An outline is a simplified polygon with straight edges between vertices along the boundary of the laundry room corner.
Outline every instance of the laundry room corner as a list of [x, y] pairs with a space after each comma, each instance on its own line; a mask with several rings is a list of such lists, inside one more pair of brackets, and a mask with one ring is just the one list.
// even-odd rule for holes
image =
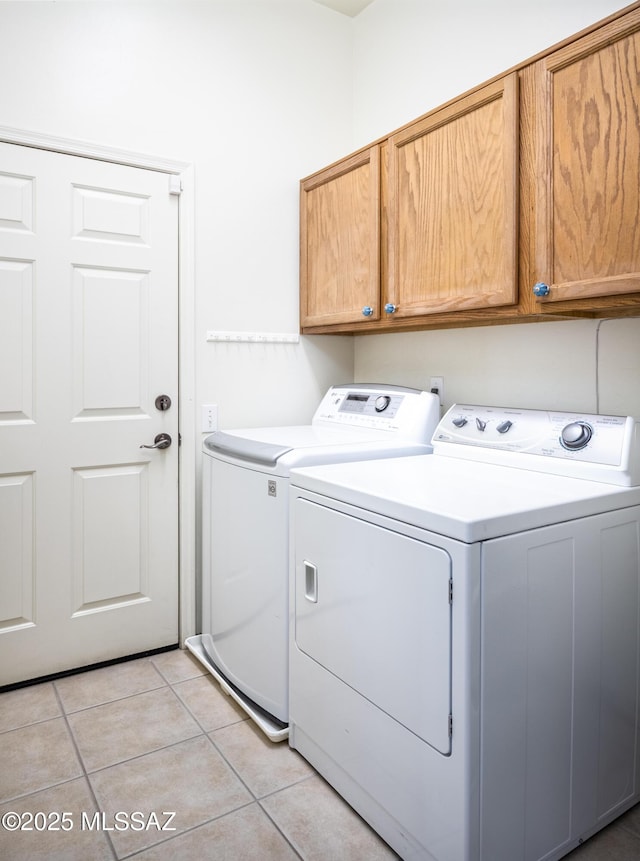
[[413, 333], [377, 335], [357, 338], [355, 353], [355, 378], [385, 380], [401, 377], [408, 385], [425, 386], [433, 375], [444, 379], [443, 410], [458, 402], [476, 402], [503, 405], [600, 411], [620, 415], [640, 415], [640, 393], [637, 382], [640, 371], [640, 318], [619, 320], [583, 320], [457, 329]]
[[336, 861], [640, 861], [640, 0], [0, 0], [0, 283], [0, 861], [45, 859]]

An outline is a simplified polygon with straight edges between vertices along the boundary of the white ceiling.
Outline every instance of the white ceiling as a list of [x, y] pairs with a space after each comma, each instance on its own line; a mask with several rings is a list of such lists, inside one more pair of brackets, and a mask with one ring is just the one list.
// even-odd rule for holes
[[316, 2], [326, 6], [351, 17], [355, 17], [357, 15], [374, 0], [313, 0]]

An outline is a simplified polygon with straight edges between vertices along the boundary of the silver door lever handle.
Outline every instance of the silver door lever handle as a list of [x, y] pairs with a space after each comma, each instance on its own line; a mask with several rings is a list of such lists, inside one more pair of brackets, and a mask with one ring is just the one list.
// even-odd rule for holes
[[172, 440], [170, 435], [166, 433], [159, 433], [154, 439], [154, 445], [141, 445], [140, 448], [147, 449], [166, 449], [172, 444]]

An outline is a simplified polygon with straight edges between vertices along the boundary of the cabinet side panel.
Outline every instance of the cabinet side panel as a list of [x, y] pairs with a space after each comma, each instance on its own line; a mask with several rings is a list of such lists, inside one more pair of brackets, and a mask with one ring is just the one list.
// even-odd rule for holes
[[574, 615], [575, 539], [551, 528], [488, 542], [483, 552], [482, 617], [482, 805], [482, 858], [540, 858], [568, 844], [571, 830], [571, 738], [573, 651], [572, 622]]
[[602, 633], [601, 674], [602, 690], [599, 713], [600, 735], [599, 739], [597, 814], [600, 819], [634, 795], [637, 790], [637, 781], [635, 757], [638, 732], [638, 660], [639, 554], [639, 526], [637, 519], [602, 530]]

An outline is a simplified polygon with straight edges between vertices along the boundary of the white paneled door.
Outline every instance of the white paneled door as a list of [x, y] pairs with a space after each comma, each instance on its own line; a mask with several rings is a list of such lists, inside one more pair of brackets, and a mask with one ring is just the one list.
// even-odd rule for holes
[[[0, 686], [178, 642], [178, 197], [170, 194], [167, 174], [0, 142]], [[173, 443], [167, 448], [144, 449], [160, 434], [169, 434]], [[157, 408], [156, 399], [165, 394], [172, 402], [168, 409]]]

